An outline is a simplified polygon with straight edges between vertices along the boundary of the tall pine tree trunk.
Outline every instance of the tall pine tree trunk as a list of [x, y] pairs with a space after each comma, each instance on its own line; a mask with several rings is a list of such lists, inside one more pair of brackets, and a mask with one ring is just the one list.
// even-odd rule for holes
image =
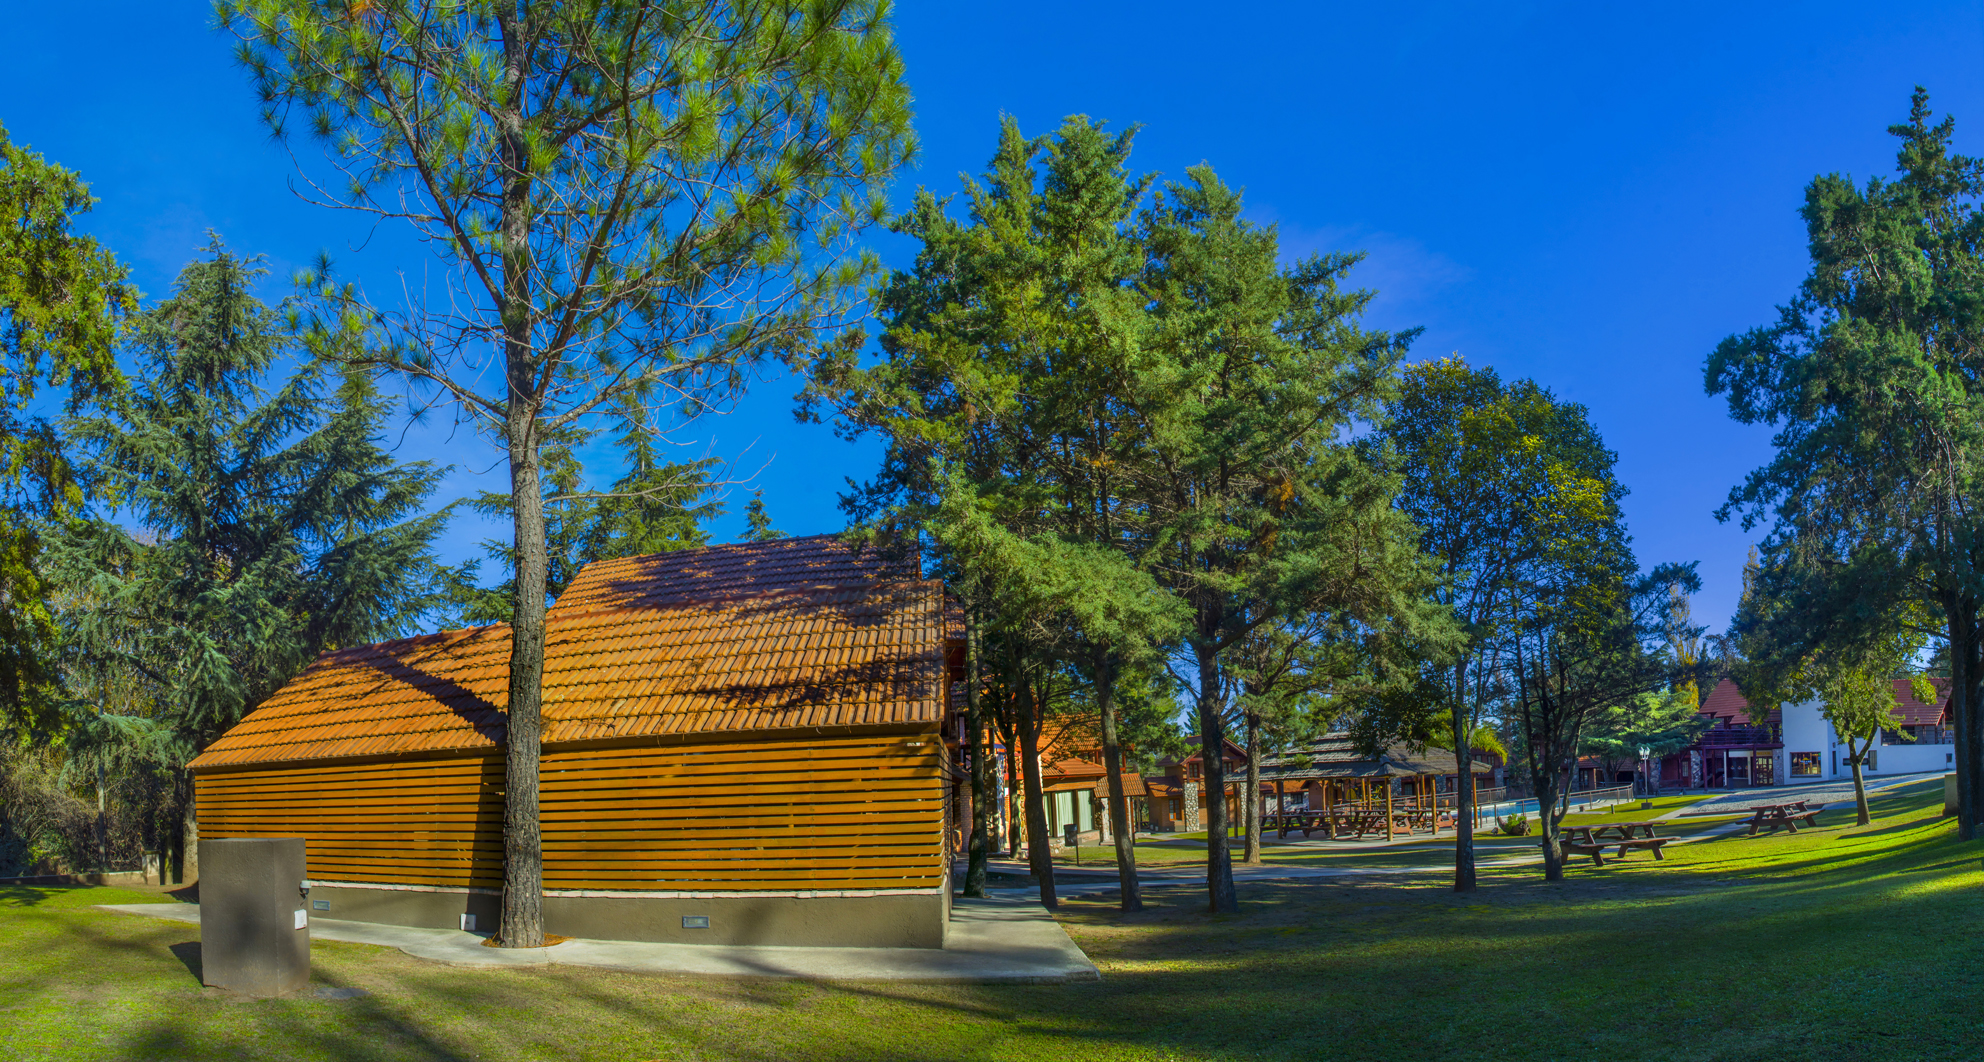
[[1233, 879], [1227, 833], [1228, 819], [1225, 800], [1223, 751], [1224, 740], [1217, 659], [1209, 649], [1201, 647], [1196, 651], [1200, 685], [1197, 696], [1206, 808], [1208, 815], [1208, 851], [1207, 864], [1208, 910], [1213, 913], [1237, 913], [1237, 895]]
[[515, 521], [515, 589], [507, 708], [504, 813], [504, 885], [498, 935], [504, 947], [538, 947], [543, 945], [542, 888], [542, 855], [540, 811], [541, 696], [546, 626], [547, 541], [534, 425], [523, 402], [512, 398], [510, 458]]
[[972, 823], [963, 893], [966, 897], [983, 897], [985, 893], [991, 822], [989, 789], [994, 777], [990, 762], [992, 745], [985, 722], [981, 696], [981, 669], [976, 612], [968, 610], [966, 614], [967, 685], [966, 690], [967, 725], [971, 735], [971, 809]]
[[505, 93], [496, 101], [495, 124], [502, 170], [501, 215], [502, 294], [497, 307], [503, 332], [506, 383], [506, 440], [510, 465], [515, 538], [513, 614], [507, 709], [504, 834], [505, 870], [498, 938], [505, 947], [537, 947], [543, 944], [540, 800], [541, 702], [545, 644], [547, 545], [539, 459], [538, 418], [542, 386], [531, 326], [533, 282], [531, 195], [534, 162], [524, 126], [525, 82], [532, 22], [518, 22], [518, 11], [498, 6], [496, 16], [503, 47]]
[[1104, 764], [1109, 795], [1109, 818], [1118, 869], [1122, 911], [1137, 911], [1142, 909], [1139, 878], [1136, 863], [1133, 827], [1122, 777], [1122, 760], [1113, 695], [1115, 672], [1114, 663], [1106, 652], [1099, 652], [1096, 667], [1098, 705], [1100, 709]]
[[1245, 832], [1244, 863], [1248, 865], [1261, 865], [1262, 858], [1259, 769], [1260, 752], [1259, 743], [1260, 715], [1250, 712], [1246, 716], [1246, 748], [1248, 759], [1246, 770], [1246, 795], [1243, 807], [1243, 823]]
[[1037, 879], [1042, 906], [1051, 910], [1057, 907], [1050, 833], [1046, 820], [1038, 748], [1039, 725], [1037, 704], [1029, 687], [1022, 683], [1017, 705], [1021, 714], [1017, 722], [1021, 744], [1021, 769], [1024, 786], [1024, 807], [1027, 848], [1030, 868]]

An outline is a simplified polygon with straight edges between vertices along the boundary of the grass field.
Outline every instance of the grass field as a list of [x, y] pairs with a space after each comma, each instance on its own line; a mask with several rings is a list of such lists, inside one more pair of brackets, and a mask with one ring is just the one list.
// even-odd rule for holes
[[1572, 867], [1564, 885], [1541, 885], [1534, 867], [1487, 871], [1477, 894], [1456, 897], [1435, 873], [1244, 888], [1240, 915], [1207, 917], [1198, 889], [1152, 889], [1152, 909], [1129, 917], [1096, 900], [1064, 903], [1062, 921], [1104, 972], [1100, 984], [1029, 986], [905, 986], [670, 979], [569, 969], [464, 971], [425, 964], [388, 949], [324, 942], [312, 947], [317, 982], [367, 993], [356, 998], [241, 1001], [198, 986], [196, 927], [95, 911], [88, 904], [158, 898], [121, 889], [0, 889], [0, 1037], [11, 1059], [724, 1059], [1717, 1059], [1971, 1059], [1984, 1055], [1984, 953], [1974, 928], [1984, 914], [1984, 845], [1956, 844], [1936, 784], [1877, 799], [1873, 826], [1855, 829], [1846, 815], [1794, 836], [1725, 837], [1677, 847], [1667, 861]]

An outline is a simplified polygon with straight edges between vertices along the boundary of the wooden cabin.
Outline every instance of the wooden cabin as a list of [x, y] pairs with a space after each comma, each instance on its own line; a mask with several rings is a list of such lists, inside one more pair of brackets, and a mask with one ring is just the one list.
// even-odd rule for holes
[[[1160, 773], [1143, 778], [1149, 797], [1150, 828], [1159, 831], [1196, 831], [1206, 829], [1210, 814], [1204, 810], [1207, 804], [1203, 749], [1198, 737], [1185, 738], [1185, 744], [1191, 751], [1182, 758], [1164, 757], [1156, 764]], [[1245, 792], [1247, 756], [1244, 749], [1228, 738], [1223, 743], [1224, 788], [1228, 823], [1236, 829], [1241, 823], [1241, 795]]]
[[[569, 936], [687, 943], [942, 947], [950, 897], [944, 837], [950, 776], [943, 739], [949, 659], [943, 588], [916, 573], [823, 535], [598, 562], [584, 569], [550, 612], [546, 645], [540, 785], [546, 931]], [[192, 761], [202, 837], [299, 836], [306, 837], [311, 899], [320, 916], [414, 926], [495, 928], [502, 886], [505, 712], [511, 632], [499, 624], [328, 652]]]

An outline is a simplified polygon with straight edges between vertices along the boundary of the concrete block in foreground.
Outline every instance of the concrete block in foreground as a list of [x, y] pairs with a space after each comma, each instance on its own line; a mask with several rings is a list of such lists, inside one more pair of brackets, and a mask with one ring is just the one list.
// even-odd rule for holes
[[306, 894], [301, 890], [307, 874], [303, 837], [203, 839], [199, 841], [202, 981], [207, 985], [257, 997], [280, 997], [306, 988], [309, 978], [309, 935]]

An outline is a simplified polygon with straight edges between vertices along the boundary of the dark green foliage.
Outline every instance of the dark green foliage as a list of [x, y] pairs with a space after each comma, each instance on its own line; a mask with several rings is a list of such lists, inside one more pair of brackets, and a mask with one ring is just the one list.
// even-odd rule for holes
[[39, 559], [47, 520], [60, 522], [84, 497], [52, 424], [25, 411], [43, 387], [67, 387], [70, 410], [117, 390], [122, 381], [113, 354], [119, 323], [136, 305], [136, 292], [126, 281], [126, 270], [91, 238], [72, 232], [75, 219], [96, 202], [78, 176], [11, 142], [0, 127], [0, 718], [39, 728], [58, 725], [51, 712], [54, 676], [48, 658], [56, 630]]
[[76, 420], [69, 427], [104, 492], [105, 507], [65, 535], [53, 553], [73, 605], [64, 620], [75, 650], [77, 689], [87, 692], [115, 679], [142, 682], [151, 718], [171, 731], [179, 761], [203, 747], [324, 650], [399, 635], [436, 603], [437, 573], [428, 552], [446, 514], [417, 516], [439, 473], [424, 463], [397, 465], [379, 445], [379, 398], [362, 375], [327, 376], [321, 367], [305, 366], [268, 393], [261, 384], [296, 351], [279, 315], [255, 299], [250, 290], [259, 266], [216, 247], [181, 273], [171, 298], [138, 318], [134, 345], [139, 381], [125, 400], [101, 416]]
[[[1008, 120], [984, 180], [967, 184], [968, 221], [953, 219], [938, 198], [922, 192], [896, 227], [922, 243], [913, 270], [893, 275], [882, 296], [884, 362], [864, 370], [849, 352], [816, 365], [816, 398], [834, 403], [849, 431], [878, 431], [888, 444], [882, 474], [847, 501], [858, 520], [914, 520], [932, 533], [944, 568], [985, 622], [1005, 705], [1018, 705], [1021, 760], [1053, 700], [1089, 683], [1098, 706], [1106, 762], [1121, 751], [1111, 701], [1118, 676], [1167, 658], [1190, 672], [1199, 738], [1217, 748], [1232, 707], [1226, 653], [1260, 629], [1286, 622], [1326, 638], [1365, 641], [1368, 656], [1444, 621], [1422, 605], [1428, 578], [1409, 525], [1388, 504], [1394, 484], [1341, 440], [1375, 415], [1407, 338], [1366, 331], [1355, 322], [1372, 295], [1338, 288], [1356, 256], [1324, 255], [1283, 270], [1273, 230], [1242, 222], [1240, 197], [1202, 166], [1155, 198], [1151, 179], [1128, 174], [1129, 137], [1075, 116], [1053, 136], [1029, 140]], [[1213, 906], [1232, 906], [1220, 801], [1211, 801]], [[1126, 907], [1135, 901], [1128, 849], [1119, 849]], [[1222, 785], [1215, 758], [1208, 788]]]
[[1984, 688], [1984, 528], [1976, 503], [1984, 485], [1984, 283], [1984, 161], [1952, 153], [1953, 122], [1933, 123], [1925, 91], [1915, 91], [1908, 122], [1889, 128], [1900, 141], [1897, 178], [1858, 185], [1842, 174], [1821, 175], [1807, 186], [1803, 208], [1812, 270], [1774, 324], [1726, 338], [1706, 361], [1705, 382], [1710, 394], [1726, 394], [1733, 418], [1777, 426], [1775, 458], [1732, 491], [1718, 517], [1742, 516], [1745, 526], [1771, 520], [1750, 608], [1737, 621], [1738, 638], [1751, 670], [1738, 672], [1747, 692], [1765, 692], [1810, 659], [1876, 659], [1895, 641], [1942, 638], [1949, 667], [1962, 836], [1973, 840], [1984, 817], [1984, 731], [1977, 715]]
[[[1397, 505], [1421, 530], [1421, 546], [1438, 560], [1441, 575], [1432, 597], [1453, 617], [1466, 639], [1460, 653], [1422, 653], [1418, 681], [1381, 700], [1363, 721], [1373, 747], [1399, 740], [1436, 744], [1469, 759], [1477, 738], [1507, 707], [1518, 685], [1511, 672], [1515, 639], [1535, 617], [1524, 612], [1539, 602], [1534, 590], [1551, 585], [1566, 593], [1587, 575], [1611, 584], [1621, 576], [1601, 562], [1597, 568], [1562, 567], [1567, 559], [1610, 557], [1618, 568], [1628, 564], [1617, 501], [1623, 492], [1612, 476], [1613, 455], [1603, 447], [1582, 406], [1562, 401], [1530, 379], [1506, 382], [1492, 369], [1471, 367], [1456, 356], [1409, 367], [1371, 452], [1401, 478]], [[1462, 813], [1457, 834], [1454, 888], [1469, 891], [1476, 883], [1471, 817]], [[1459, 800], [1471, 805], [1473, 779], [1462, 778]]]
[[752, 498], [746, 505], [747, 529], [743, 541], [752, 542], [760, 542], [771, 541], [786, 537], [786, 533], [773, 527], [764, 505], [762, 489], [754, 490]]

